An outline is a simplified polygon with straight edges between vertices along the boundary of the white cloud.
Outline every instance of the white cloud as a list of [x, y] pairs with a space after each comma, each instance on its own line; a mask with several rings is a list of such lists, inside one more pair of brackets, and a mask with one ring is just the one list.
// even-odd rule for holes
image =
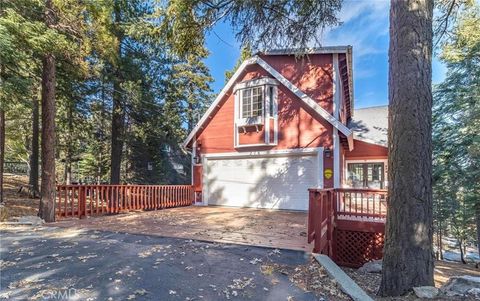
[[370, 0], [364, 1], [358, 0], [356, 1], [345, 1], [342, 9], [339, 14], [339, 18], [343, 23], [341, 26], [325, 31], [323, 40], [325, 45], [352, 45], [354, 49], [354, 54], [356, 58], [369, 55], [383, 53], [387, 52], [387, 49], [377, 44], [378, 40], [388, 36], [389, 13], [389, 1], [378, 0], [376, 1]]
[[367, 12], [369, 16], [372, 17], [376, 15], [383, 15], [386, 11], [388, 14], [389, 4], [389, 0], [376, 0], [378, 1], [372, 0], [368, 1], [356, 0], [351, 1], [345, 1], [341, 11], [339, 17], [342, 22], [348, 22], [356, 18], [360, 15]]

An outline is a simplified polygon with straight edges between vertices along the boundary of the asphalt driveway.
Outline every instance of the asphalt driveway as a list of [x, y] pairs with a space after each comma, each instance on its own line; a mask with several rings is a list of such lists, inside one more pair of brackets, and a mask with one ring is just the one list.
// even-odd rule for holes
[[1, 258], [0, 299], [19, 300], [39, 300], [68, 298], [72, 300], [221, 300], [229, 299], [240, 300], [322, 300], [322, 298], [304, 290], [293, 283], [287, 274], [264, 268], [271, 265], [289, 266], [293, 267], [309, 263], [309, 256], [302, 251], [282, 250], [240, 245], [211, 243], [184, 239], [69, 228], [17, 226], [1, 229]]

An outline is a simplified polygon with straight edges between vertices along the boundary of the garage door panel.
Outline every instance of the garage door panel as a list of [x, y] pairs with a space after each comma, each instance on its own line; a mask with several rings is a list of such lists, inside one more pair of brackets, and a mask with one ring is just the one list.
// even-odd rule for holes
[[308, 188], [316, 186], [318, 174], [316, 156], [309, 156], [295, 156], [252, 158], [218, 159], [208, 159], [207, 164], [207, 198], [209, 204], [217, 205], [260, 208], [279, 209], [308, 210]]

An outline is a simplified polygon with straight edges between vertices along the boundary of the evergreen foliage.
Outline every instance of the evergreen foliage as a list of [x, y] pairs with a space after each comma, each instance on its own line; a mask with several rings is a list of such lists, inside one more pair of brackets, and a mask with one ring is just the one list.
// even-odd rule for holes
[[460, 16], [449, 37], [442, 47], [441, 58], [447, 65], [447, 75], [445, 80], [436, 87], [434, 95], [433, 122], [434, 164], [434, 189], [436, 229], [438, 236], [449, 233], [458, 238], [460, 250], [468, 242], [479, 241], [480, 231], [475, 238], [475, 228], [480, 226], [480, 5], [468, 6]]
[[55, 25], [47, 27], [44, 20], [44, 2], [36, 0], [8, 0], [1, 2], [0, 27], [0, 43], [1, 81], [0, 94], [1, 106], [6, 112], [6, 160], [29, 162], [32, 134], [32, 100], [38, 100], [42, 70], [41, 58], [46, 53], [53, 53], [56, 60], [56, 177], [58, 183], [75, 182], [108, 183], [110, 179], [112, 124], [112, 112], [115, 99], [124, 113], [121, 117], [123, 127], [119, 128], [121, 143], [121, 183], [186, 183], [190, 180], [189, 158], [179, 145], [200, 114], [210, 102], [212, 79], [203, 61], [208, 54], [204, 49], [180, 59], [161, 37], [160, 24], [163, 8], [158, 2], [116, 0], [106, 1], [53, 1]]

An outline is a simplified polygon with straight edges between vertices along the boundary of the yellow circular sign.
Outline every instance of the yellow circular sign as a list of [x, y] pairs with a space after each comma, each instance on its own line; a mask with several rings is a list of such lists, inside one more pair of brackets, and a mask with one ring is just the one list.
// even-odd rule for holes
[[324, 170], [324, 176], [326, 179], [330, 179], [332, 177], [333, 173], [332, 169], [328, 168]]

